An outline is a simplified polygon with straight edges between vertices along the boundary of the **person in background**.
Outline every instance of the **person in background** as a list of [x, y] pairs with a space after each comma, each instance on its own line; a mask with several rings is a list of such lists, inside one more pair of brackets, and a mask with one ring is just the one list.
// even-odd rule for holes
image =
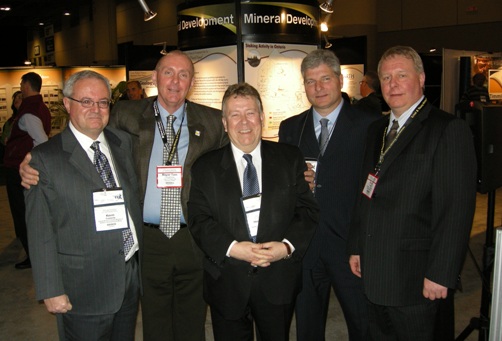
[[490, 100], [488, 91], [485, 85], [486, 81], [486, 76], [482, 73], [476, 73], [472, 78], [472, 85], [466, 90], [462, 96], [460, 101], [462, 102], [477, 101], [481, 102], [486, 103]]
[[356, 202], [359, 179], [358, 175], [362, 166], [364, 147], [364, 139], [367, 128], [374, 118], [371, 114], [357, 109], [342, 97], [343, 78], [339, 60], [333, 52], [328, 50], [317, 50], [308, 54], [301, 63], [301, 71], [304, 81], [306, 95], [312, 107], [306, 111], [281, 122], [279, 130], [279, 142], [290, 144], [299, 147], [306, 158], [310, 169], [315, 165], [315, 177], [314, 192], [320, 208], [320, 221], [318, 227], [303, 261], [303, 288], [297, 299], [296, 308], [297, 341], [320, 341], [324, 340], [330, 292], [332, 288], [341, 306], [347, 326], [350, 340], [367, 340], [368, 324], [366, 305], [361, 280], [352, 274], [345, 251], [352, 211]]
[[[422, 60], [413, 47], [397, 46], [389, 49], [382, 55], [378, 67], [383, 96], [391, 109], [391, 113], [374, 122], [368, 129], [359, 200], [350, 230], [347, 248], [353, 273], [362, 278], [369, 311], [370, 333], [373, 340], [408, 340], [412, 341], [453, 340], [453, 325], [436, 322], [442, 309], [448, 309], [453, 320], [453, 295], [466, 254], [476, 201], [476, 159], [471, 131], [465, 121], [432, 106], [423, 94], [425, 75]], [[450, 299], [451, 307], [442, 307], [445, 300]], [[439, 329], [448, 328], [441, 338]]]
[[380, 81], [377, 73], [371, 71], [367, 71], [363, 77], [362, 81], [360, 81], [360, 93], [362, 98], [357, 101], [354, 105], [373, 114], [377, 117], [381, 116], [384, 109], [382, 104], [383, 100], [380, 94]]
[[296, 297], [301, 287], [302, 260], [318, 221], [318, 208], [303, 174], [307, 168], [300, 150], [293, 146], [262, 140], [263, 108], [258, 91], [247, 83], [229, 85], [222, 99], [223, 123], [232, 144], [201, 156], [192, 167], [192, 183], [188, 205], [189, 228], [196, 242], [205, 254], [204, 265], [204, 296], [210, 307], [215, 341], [230, 340], [253, 341], [253, 320], [261, 341], [284, 341], [289, 339], [289, 332]]
[[5, 152], [5, 148], [6, 144], [11, 132], [13, 122], [17, 116], [19, 108], [22, 102], [22, 91], [16, 91], [12, 96], [12, 102], [11, 106], [12, 114], [9, 118], [4, 124], [2, 128], [2, 132], [0, 136], [0, 144], [1, 152], [0, 159], [3, 164], [3, 157]]
[[129, 80], [126, 84], [126, 93], [129, 100], [139, 100], [144, 98], [144, 91], [142, 87], [140, 82], [136, 80]]
[[126, 133], [110, 128], [105, 128], [108, 122], [111, 92], [108, 79], [93, 71], [86, 70], [74, 74], [65, 82], [63, 102], [71, 120], [67, 128], [47, 142], [33, 149], [31, 163], [40, 173], [40, 183], [26, 191], [27, 223], [37, 300], [43, 300], [48, 311], [57, 315], [59, 340], [120, 341], [134, 340], [140, 292], [139, 263], [137, 259], [141, 243], [142, 222], [138, 191], [138, 182], [134, 169], [130, 137]]
[[4, 165], [6, 173], [6, 184], [9, 203], [17, 238], [20, 240], [26, 253], [26, 259], [20, 262], [15, 265], [16, 269], [25, 269], [31, 267], [26, 225], [25, 216], [25, 206], [23, 190], [19, 169], [20, 164], [27, 153], [31, 151], [33, 147], [38, 145], [48, 140], [51, 128], [51, 117], [49, 109], [46, 106], [40, 93], [42, 85], [42, 78], [36, 72], [30, 72], [22, 75], [20, 86], [23, 99], [17, 116], [13, 122], [10, 136], [7, 141], [4, 158]]

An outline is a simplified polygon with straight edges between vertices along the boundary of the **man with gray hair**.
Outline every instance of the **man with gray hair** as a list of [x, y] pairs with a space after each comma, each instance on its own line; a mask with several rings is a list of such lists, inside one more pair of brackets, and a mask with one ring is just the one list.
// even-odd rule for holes
[[332, 287], [342, 308], [348, 329], [350, 340], [366, 340], [368, 325], [365, 300], [360, 279], [351, 273], [345, 249], [352, 212], [357, 198], [358, 176], [362, 163], [364, 148], [364, 137], [368, 126], [374, 119], [371, 115], [363, 111], [359, 112], [342, 98], [341, 89], [344, 83], [339, 61], [334, 53], [328, 50], [317, 50], [308, 54], [301, 63], [301, 70], [307, 97], [312, 105], [310, 109], [281, 123], [279, 131], [279, 141], [298, 146], [306, 158], [310, 169], [315, 166], [314, 194], [318, 201], [320, 209], [320, 221], [310, 246], [303, 260], [303, 288], [297, 299], [296, 312], [297, 340], [302, 341], [321, 341], [325, 339], [325, 330], [330, 292]]
[[48, 311], [57, 315], [59, 340], [134, 340], [140, 290], [138, 251], [142, 243], [142, 224], [138, 190], [139, 186], [132, 158], [132, 145], [129, 137], [126, 133], [107, 127], [111, 94], [109, 80], [94, 71], [85, 70], [74, 74], [65, 82], [63, 102], [70, 118], [69, 126], [61, 133], [33, 149], [30, 164], [39, 171], [39, 183], [25, 192], [29, 241], [35, 286], [36, 299], [43, 300]]

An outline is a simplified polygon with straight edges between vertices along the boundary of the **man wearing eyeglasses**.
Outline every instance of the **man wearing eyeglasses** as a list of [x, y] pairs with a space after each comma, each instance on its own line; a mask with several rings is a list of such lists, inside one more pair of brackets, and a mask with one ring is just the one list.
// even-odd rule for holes
[[132, 146], [130, 138], [126, 133], [112, 128], [105, 128], [108, 123], [111, 91], [108, 79], [93, 71], [85, 70], [72, 75], [65, 83], [63, 101], [70, 118], [68, 128], [45, 143], [33, 149], [30, 164], [38, 170], [40, 182], [26, 191], [27, 222], [33, 269], [36, 296], [37, 300], [43, 300], [48, 311], [57, 315], [59, 340], [112, 340], [121, 341], [134, 340], [140, 293], [139, 264], [139, 250], [142, 246], [142, 223], [138, 191], [139, 187], [132, 158]]
[[19, 165], [27, 153], [31, 151], [33, 147], [48, 140], [48, 136], [51, 128], [51, 116], [47, 107], [44, 103], [40, 92], [42, 85], [42, 78], [36, 72], [30, 72], [22, 75], [20, 86], [23, 98], [18, 114], [13, 124], [10, 137], [7, 143], [4, 158], [4, 165], [6, 172], [6, 185], [10, 207], [15, 229], [16, 236], [21, 242], [28, 258], [23, 261], [14, 265], [16, 269], [25, 269], [31, 267], [30, 256], [27, 237], [25, 214], [25, 206], [23, 193], [23, 189], [19, 172]]

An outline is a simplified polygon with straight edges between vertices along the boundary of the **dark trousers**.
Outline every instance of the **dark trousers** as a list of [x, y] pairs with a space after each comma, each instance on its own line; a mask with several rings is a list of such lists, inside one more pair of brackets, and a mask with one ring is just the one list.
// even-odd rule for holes
[[351, 272], [348, 262], [348, 257], [345, 253], [345, 242], [340, 239], [334, 242], [339, 245], [329, 250], [322, 249], [318, 251], [311, 246], [307, 252], [306, 259], [310, 252], [319, 252], [319, 257], [313, 266], [303, 268], [303, 287], [297, 299], [296, 308], [297, 341], [324, 341], [330, 293], [332, 288], [342, 309], [347, 326], [350, 341], [364, 341], [369, 339], [367, 308], [366, 298], [364, 294], [362, 281]]
[[294, 299], [291, 304], [281, 305], [276, 305], [269, 303], [266, 297], [258, 285], [252, 285], [248, 306], [245, 311], [244, 315], [232, 320], [226, 319], [213, 307], [211, 307], [211, 313], [213, 332], [215, 341], [254, 341], [254, 324], [258, 335], [257, 340], [264, 341], [285, 341], [289, 340], [289, 332], [294, 310]]
[[79, 315], [69, 312], [65, 314], [57, 314], [58, 330], [60, 340], [69, 341], [134, 341], [137, 315], [138, 313], [140, 288], [139, 281], [139, 264], [135, 255], [126, 264], [125, 273], [126, 289], [123, 303], [120, 309], [115, 314], [95, 315]]
[[371, 336], [373, 340], [384, 341], [433, 341], [434, 339], [436, 317], [439, 305], [442, 300], [435, 300], [419, 305], [395, 307], [384, 306], [375, 304], [368, 301], [369, 319]]
[[10, 168], [5, 168], [6, 176], [6, 186], [10, 208], [11, 214], [13, 219], [16, 237], [19, 239], [28, 257], [29, 257], [29, 253], [27, 231], [25, 216], [26, 208], [25, 210], [24, 193], [24, 189], [21, 185], [21, 178], [18, 169]]
[[203, 299], [203, 286], [202, 253], [196, 246], [187, 228], [181, 228], [170, 240], [160, 230], [146, 226], [144, 226], [144, 250], [142, 260], [143, 295], [141, 299], [144, 341], [166, 340], [173, 341], [199, 341], [205, 339], [205, 323], [207, 306]]

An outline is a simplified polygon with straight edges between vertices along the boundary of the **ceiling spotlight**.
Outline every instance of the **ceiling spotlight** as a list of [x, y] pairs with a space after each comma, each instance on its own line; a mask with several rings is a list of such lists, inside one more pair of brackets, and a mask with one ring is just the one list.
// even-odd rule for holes
[[328, 49], [332, 47], [332, 43], [329, 42], [326, 36], [327, 35], [324, 35], [325, 43], [326, 41], [325, 48], [326, 49]]
[[321, 21], [320, 28], [321, 32], [326, 32], [328, 31], [328, 27], [327, 23], [323, 21], [322, 23]]
[[150, 9], [144, 0], [138, 0], [138, 1], [144, 12], [144, 21], [148, 21], [154, 18], [157, 14], [157, 13], [150, 10]]
[[28, 66], [32, 64], [30, 60], [26, 60], [25, 59], [24, 64]]
[[163, 47], [161, 51], [160, 50], [160, 54], [165, 55], [169, 54], [168, 53], [167, 49], [166, 51], [167, 43], [168, 42], [158, 42], [160, 43], [155, 43], [152, 45], [159, 46], [157, 45], [162, 45]]
[[71, 12], [70, 11], [66, 11], [62, 14], [65, 16], [71, 16]]
[[11, 9], [11, 8], [7, 6], [2, 6], [4, 7], [0, 7], [0, 11], [10, 11]]
[[435, 48], [430, 48], [429, 52], [431, 52], [432, 53], [437, 51], [437, 49]]
[[321, 10], [327, 13], [333, 13], [333, 9], [332, 4], [333, 4], [333, 0], [328, 0], [324, 2], [319, 6]]

